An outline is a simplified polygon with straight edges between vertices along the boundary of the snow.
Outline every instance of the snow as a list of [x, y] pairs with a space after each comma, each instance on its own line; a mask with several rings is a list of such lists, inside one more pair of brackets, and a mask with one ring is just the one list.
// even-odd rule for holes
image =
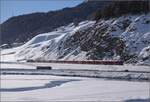
[[[149, 80], [150, 68], [147, 66], [140, 66], [126, 65], [122, 66], [112, 65], [93, 65], [75, 64], [67, 64], [49, 63], [28, 63], [8, 62], [4, 62], [2, 63], [1, 64], [1, 74], [3, 75], [7, 75], [11, 74], [16, 75], [50, 75], [65, 76], [88, 77], [97, 78], [101, 78], [117, 80], [125, 80], [143, 81], [147, 81]], [[52, 70], [36, 70], [36, 66], [48, 66], [52, 67]]]
[[150, 46], [147, 47], [142, 50], [144, 51], [141, 51], [140, 56], [141, 56], [145, 57], [150, 56]]
[[[108, 33], [112, 36], [115, 37], [119, 37], [121, 38], [125, 41], [127, 50], [130, 52], [128, 53], [134, 54], [138, 56], [140, 56], [140, 52], [141, 54], [143, 50], [150, 45], [150, 24], [145, 22], [148, 21], [149, 21], [150, 13], [146, 14], [134, 15], [124, 15], [120, 17], [111, 19], [109, 20], [99, 22], [101, 25], [101, 23], [103, 24], [107, 24], [105, 25], [109, 27], [108, 28], [107, 33]], [[150, 61], [143, 61], [142, 64], [148, 65], [149, 62], [150, 64]], [[125, 27], [124, 26], [124, 25], [129, 25]]]
[[147, 42], [150, 40], [150, 25], [145, 23], [145, 19], [149, 20], [149, 18], [150, 14], [146, 14], [148, 15], [134, 16], [132, 17], [133, 19], [131, 23], [125, 31], [125, 33], [124, 31], [121, 35], [126, 42], [127, 46], [129, 47], [131, 52], [134, 53], [132, 52], [139, 54], [141, 50], [145, 47], [147, 47], [150, 43]]
[[0, 56], [0, 60], [2, 61], [9, 62], [7, 61], [16, 62], [16, 59], [14, 54], [5, 54], [7, 55], [2, 55]]
[[143, 49], [140, 53], [139, 56], [140, 61], [139, 59], [138, 64], [145, 64], [150, 65], [150, 46], [144, 48]]
[[130, 65], [122, 65], [124, 66], [120, 65], [98, 65], [84, 64], [68, 64], [54, 63], [28, 63], [32, 65], [43, 66], [52, 66], [52, 68], [57, 69], [76, 69], [91, 70], [105, 70], [109, 71], [107, 70], [111, 71], [109, 70], [118, 71], [124, 70], [137, 71], [145, 71], [149, 72], [148, 71], [150, 72], [150, 70], [149, 66], [144, 66]]
[[[71, 24], [67, 26], [63, 26], [58, 28], [54, 31], [48, 33], [40, 34], [36, 36], [29, 41], [25, 44], [21, 46], [16, 49], [13, 50], [13, 54], [14, 52], [13, 56], [12, 54], [14, 61], [18, 60], [35, 59], [41, 58], [44, 59], [57, 59], [58, 55], [61, 51], [59, 52], [58, 49], [61, 45], [65, 39], [67, 39], [71, 36], [76, 32], [80, 30], [82, 30], [86, 29], [91, 26], [96, 22], [94, 21], [84, 21], [78, 24], [80, 25], [75, 27], [73, 24]], [[6, 59], [5, 55], [10, 53], [11, 50], [10, 48], [10, 51], [8, 50], [2, 50], [2, 61], [13, 61], [8, 59]], [[80, 56], [82, 56], [81, 53]]]
[[[37, 35], [25, 44], [19, 47], [10, 49], [6, 49], [1, 51], [1, 61], [25, 61], [29, 59], [38, 60], [87, 60], [87, 52], [81, 50], [79, 45], [73, 46], [68, 48], [64, 46], [64, 42], [68, 42], [66, 41], [72, 37], [77, 32], [83, 32], [89, 28], [92, 27], [98, 27], [98, 28], [102, 27], [106, 28], [108, 25], [108, 30], [104, 33], [108, 33], [112, 36], [115, 37], [115, 36], [119, 37], [124, 40], [126, 44], [127, 50], [129, 50], [129, 53], [136, 54], [139, 58], [137, 59], [141, 61], [140, 56], [142, 55], [144, 48], [148, 47], [150, 44], [150, 24], [146, 23], [146, 21], [150, 20], [149, 18], [150, 14], [148, 13], [149, 14], [133, 15], [126, 15], [108, 20], [101, 20], [98, 22], [96, 22], [100, 25], [95, 26], [95, 21], [91, 21], [85, 20], [87, 21], [80, 22], [78, 26], [76, 26], [72, 23], [66, 26], [63, 26], [58, 28], [51, 32], [46, 33]], [[150, 60], [145, 60], [147, 61], [142, 61], [142, 64], [144, 64], [148, 65], [149, 61]], [[128, 21], [128, 25], [125, 29], [124, 24], [125, 23], [127, 23]], [[145, 55], [146, 53], [149, 57], [149, 52], [145, 52]], [[88, 35], [87, 38], [84, 38], [85, 40], [90, 38]], [[107, 56], [103, 58], [108, 60]], [[115, 60], [115, 55], [114, 58]]]
[[149, 97], [149, 83], [147, 82], [138, 82], [118, 81], [114, 81], [99, 79], [90, 78], [70, 77], [47, 76], [43, 76], [39, 75], [40, 76], [28, 75], [2, 75], [1, 78], [1, 100], [4, 101], [125, 101], [135, 99], [133, 100], [138, 100], [142, 99], [148, 101]]
[[6, 62], [8, 63], [0, 63], [0, 69], [36, 69], [36, 66], [31, 64], [20, 64], [22, 63], [18, 64], [20, 63]]
[[11, 68], [17, 69], [15, 68], [20, 69], [35, 69], [37, 65], [38, 66], [51, 66], [53, 70], [54, 69], [67, 69], [80, 70], [78, 69], [85, 70], [98, 70], [113, 71], [122, 71], [126, 70], [133, 71], [140, 71], [138, 72], [143, 71], [150, 72], [150, 70], [149, 66], [145, 66], [133, 65], [127, 65], [129, 64], [125, 65], [127, 64], [123, 65], [99, 65], [83, 64], [72, 64], [56, 63], [28, 63], [24, 62], [26, 63], [22, 62], [5, 62], [1, 63], [1, 69], [9, 69], [7, 68], [11, 69], [9, 68], [13, 69]]
[[[148, 46], [149, 44], [150, 46], [150, 43], [148, 43], [150, 39], [150, 24], [146, 24], [146, 21], [150, 20], [149, 18], [150, 16], [150, 12], [149, 14], [133, 15], [124, 15], [120, 17], [111, 19], [109, 20], [104, 21], [103, 25], [104, 24], [106, 24], [108, 27], [109, 25], [108, 29], [107, 33], [108, 33], [113, 36], [115, 37], [119, 37], [118, 36], [122, 38], [126, 43], [126, 44], [132, 54], [133, 53], [139, 54], [143, 48]], [[129, 24], [125, 29], [124, 25], [125, 23]], [[100, 21], [99, 23], [101, 23]]]
[[[121, 81], [90, 78], [85, 78], [85, 76], [89, 76], [94, 77], [94, 76], [114, 78], [115, 77], [127, 77], [129, 76], [137, 79], [140, 78], [148, 77], [150, 70], [149, 66], [126, 65], [101, 65], [79, 64], [41, 63], [26, 63], [25, 61], [28, 59], [32, 59], [39, 60], [37, 59], [46, 60], [50, 59], [53, 60], [87, 60], [86, 57], [87, 52], [81, 50], [79, 46], [71, 48], [73, 49], [64, 48], [64, 42], [71, 38], [77, 32], [86, 30], [91, 27], [95, 26], [95, 21], [85, 21], [81, 22], [76, 26], [72, 23], [67, 26], [63, 26], [58, 28], [51, 32], [46, 33], [37, 35], [25, 44], [21, 46], [14, 48], [1, 50], [1, 68], [7, 71], [13, 69], [25, 71], [24, 70], [36, 69], [36, 66], [50, 66], [54, 69], [51, 73], [47, 71], [42, 71], [38, 73], [48, 73], [48, 75], [1, 75], [1, 90], [0, 88], [1, 96], [1, 101], [121, 101], [130, 102], [143, 101], [149, 101], [149, 83], [147, 82]], [[145, 64], [149, 65], [150, 61], [150, 42], [149, 44], [150, 36], [150, 25], [145, 23], [149, 18], [150, 14], [144, 15], [126, 15], [118, 18], [114, 18], [109, 20], [102, 20], [97, 23], [101, 25], [95, 27], [103, 27], [108, 26], [107, 33], [113, 36], [121, 37], [125, 41], [128, 48], [130, 52], [137, 54], [139, 59], [138, 64]], [[73, 75], [84, 76], [84, 78], [78, 77], [69, 77], [51, 76], [52, 74], [55, 75]], [[127, 20], [130, 22], [128, 27], [123, 29], [123, 22]], [[65, 53], [68, 53], [60, 59], [59, 57]], [[130, 71], [125, 73], [125, 70]], [[107, 57], [104, 58], [107, 59]]]

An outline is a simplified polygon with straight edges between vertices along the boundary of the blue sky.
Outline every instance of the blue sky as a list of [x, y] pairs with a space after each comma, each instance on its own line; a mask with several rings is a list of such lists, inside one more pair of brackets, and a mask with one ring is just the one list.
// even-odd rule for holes
[[9, 18], [13, 16], [15, 16], [25, 14], [36, 12], [48, 12], [48, 11], [61, 9], [65, 7], [73, 7], [79, 4], [85, 0], [0, 0], [0, 11], [1, 9], [0, 16], [1, 14], [0, 19], [1, 23], [8, 19]]

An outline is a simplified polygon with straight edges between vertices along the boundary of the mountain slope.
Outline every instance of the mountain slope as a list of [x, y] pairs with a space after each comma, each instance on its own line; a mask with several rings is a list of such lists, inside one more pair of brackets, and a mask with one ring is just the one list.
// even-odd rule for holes
[[[27, 60], [31, 59], [36, 60], [122, 60], [128, 63], [136, 63], [147, 64], [150, 62], [149, 58], [150, 34], [150, 18], [149, 20], [150, 13], [146, 14], [134, 15], [126, 15], [119, 17], [114, 18], [112, 19], [104, 20], [102, 19], [96, 22], [94, 21], [88, 21], [80, 22], [78, 26], [76, 26], [72, 23], [66, 26], [58, 27], [55, 31], [44, 34], [42, 34], [38, 35], [24, 45], [18, 48], [15, 52], [15, 58], [18, 60]], [[7, 51], [5, 49], [2, 53], [2, 54]]]
[[45, 13], [36, 13], [24, 15], [13, 17], [9, 19], [0, 25], [1, 26], [1, 30], [2, 44], [6, 43], [9, 44], [16, 42], [24, 42], [41, 33], [44, 33], [49, 32], [60, 26], [66, 25], [72, 22], [79, 22], [88, 19], [92, 13], [102, 8], [106, 5], [110, 3], [109, 1], [104, 1], [98, 2], [94, 1], [90, 1], [88, 2], [84, 2], [79, 5], [75, 7], [69, 8], [65, 8], [61, 10], [56, 11], [52, 11]]

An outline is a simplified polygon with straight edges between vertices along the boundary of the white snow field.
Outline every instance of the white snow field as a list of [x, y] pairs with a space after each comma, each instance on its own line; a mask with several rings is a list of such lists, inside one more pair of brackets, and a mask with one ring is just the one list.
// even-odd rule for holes
[[38, 63], [22, 62], [2, 62], [0, 63], [1, 65], [1, 69], [36, 69], [36, 66], [51, 66], [53, 70], [54, 69], [67, 69], [80, 70], [78, 69], [85, 70], [100, 70], [115, 71], [121, 71], [125, 70], [132, 71], [143, 71], [150, 72], [150, 67], [148, 66], [131, 65], [126, 64], [124, 65], [98, 65], [94, 64], [96, 65], [88, 64], [71, 64], [55, 63]]
[[[130, 71], [142, 71], [149, 72], [149, 67], [147, 66], [138, 66], [138, 67], [130, 65], [124, 66], [110, 65], [112, 66], [96, 65], [92, 65], [70, 64], [57, 64], [53, 63], [49, 64], [39, 63], [28, 63], [4, 62], [6, 63], [1, 63], [1, 68], [4, 69], [8, 69], [8, 73], [10, 68], [11, 69], [18, 69], [23, 72], [24, 75], [8, 75], [10, 74], [5, 75], [1, 74], [1, 86], [0, 91], [1, 97], [1, 101], [15, 101], [13, 102], [20, 101], [41, 102], [46, 101], [50, 102], [59, 101], [96, 101], [100, 102], [109, 101], [136, 102], [149, 102], [149, 87], [150, 85], [148, 81], [137, 81], [109, 80], [109, 78], [105, 79], [96, 78], [76, 77], [70, 77], [70, 74], [78, 74], [79, 76], [83, 75], [84, 76], [91, 75], [89, 76], [95, 75], [93, 76], [97, 75], [92, 73], [94, 71], [98, 72], [98, 70], [115, 71], [121, 71], [127, 69]], [[28, 75], [24, 74], [24, 70], [22, 69], [35, 69], [37, 65], [41, 65], [45, 66], [50, 65], [54, 70], [62, 70], [62, 69], [66, 70], [66, 72], [62, 72], [60, 71], [60, 74], [65, 73], [69, 77], [55, 76], [50, 75], [52, 74], [46, 75]], [[104, 76], [109, 77], [119, 77], [116, 75], [126, 76], [126, 73], [118, 74], [116, 72], [113, 74], [107, 73], [106, 75], [104, 72]], [[130, 75], [134, 77], [142, 76], [146, 75], [141, 73], [133, 74], [132, 74]], [[70, 69], [75, 70], [83, 70], [82, 72], [74, 73], [73, 71], [69, 71]], [[50, 71], [40, 71], [43, 73], [47, 73]], [[100, 75], [103, 75], [102, 71], [101, 72], [96, 74]], [[57, 72], [56, 72], [58, 76], [59, 74], [58, 72]]]
[[6, 101], [4, 102], [11, 101], [15, 102], [20, 101], [40, 102], [47, 101], [45, 102], [64, 101], [95, 101], [102, 102], [106, 101], [113, 102], [111, 101], [131, 102], [149, 102], [149, 83], [147, 82], [139, 82], [119, 81], [115, 81], [99, 79], [91, 78], [70, 77], [47, 76], [35, 75], [2, 75], [1, 78], [1, 90], [0, 88], [1, 96], [1, 101]]
[[[0, 73], [3, 75], [40, 75], [50, 75], [65, 76], [69, 76], [84, 77], [101, 78], [117, 80], [124, 80], [146, 81], [150, 80], [150, 76], [149, 78], [150, 72], [150, 68], [147, 66], [142, 66], [124, 65], [125, 66], [110, 65], [104, 66], [106, 65], [93, 65], [75, 64], [65, 64], [47, 63], [26, 63], [8, 62], [5, 62], [1, 63], [1, 71]], [[36, 66], [49, 66], [53, 68], [50, 70], [38, 70], [37, 71]]]

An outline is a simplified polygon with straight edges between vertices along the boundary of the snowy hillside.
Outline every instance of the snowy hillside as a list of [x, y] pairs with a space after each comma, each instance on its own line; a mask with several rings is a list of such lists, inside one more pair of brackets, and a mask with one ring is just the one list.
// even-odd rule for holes
[[[144, 14], [140, 15], [125, 15], [118, 18], [114, 18], [107, 20], [100, 19], [98, 22], [92, 21], [85, 21], [81, 22], [76, 26], [72, 23], [67, 26], [63, 26], [56, 29], [52, 32], [47, 33], [38, 35], [22, 46], [18, 47], [13, 50], [12, 49], [6, 50], [2, 50], [2, 59], [5, 59], [5, 55], [10, 54], [8, 55], [12, 54], [13, 58], [17, 60], [25, 60], [29, 59], [38, 60], [89, 60], [124, 60], [128, 62], [133, 62], [145, 64], [149, 64], [150, 60], [150, 54], [149, 50], [150, 44], [150, 14]], [[147, 56], [145, 60], [144, 61], [145, 56]]]

